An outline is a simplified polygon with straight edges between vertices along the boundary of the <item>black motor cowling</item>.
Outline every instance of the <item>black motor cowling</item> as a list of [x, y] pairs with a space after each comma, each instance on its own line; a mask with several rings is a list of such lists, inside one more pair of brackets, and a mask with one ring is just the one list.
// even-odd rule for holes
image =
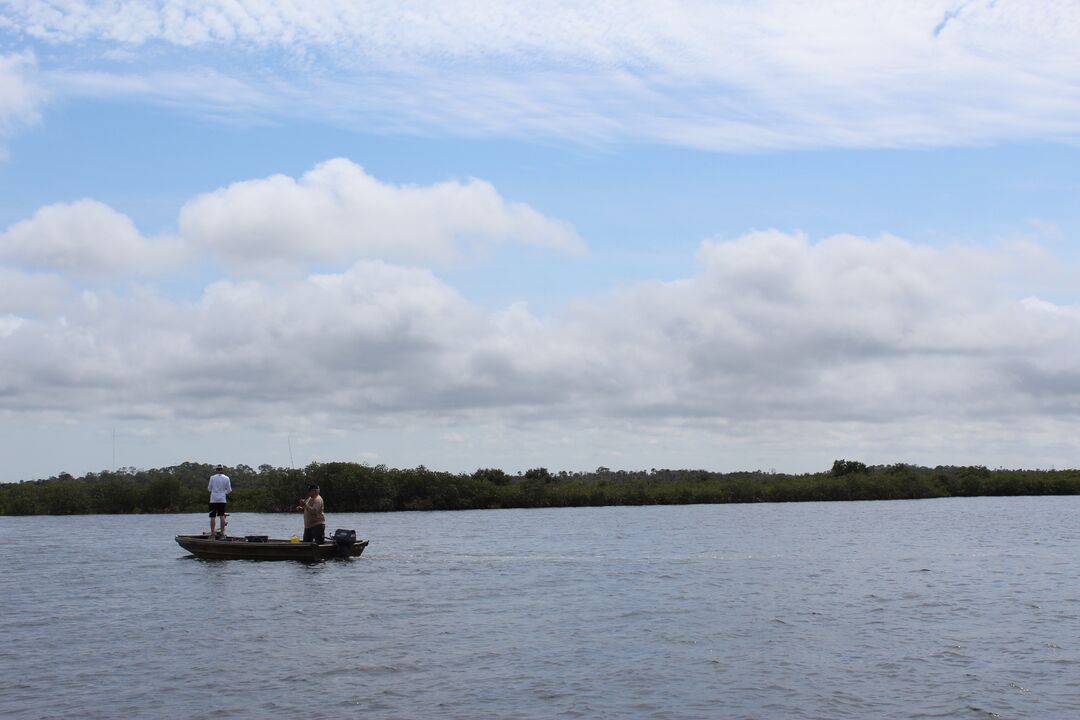
[[356, 542], [356, 534], [355, 530], [347, 529], [336, 529], [332, 537], [332, 539], [337, 548], [338, 555], [342, 557], [349, 557], [351, 553], [351, 548]]

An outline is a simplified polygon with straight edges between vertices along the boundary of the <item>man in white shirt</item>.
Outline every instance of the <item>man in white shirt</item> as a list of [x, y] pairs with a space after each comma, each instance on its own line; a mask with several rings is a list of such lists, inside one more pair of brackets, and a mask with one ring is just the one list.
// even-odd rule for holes
[[221, 517], [220, 532], [223, 539], [225, 535], [227, 494], [232, 491], [231, 482], [228, 476], [223, 474], [224, 467], [220, 464], [215, 466], [215, 474], [209, 478], [208, 489], [210, 493], [209, 507], [210, 529], [210, 538], [214, 539], [215, 535], [217, 517]]

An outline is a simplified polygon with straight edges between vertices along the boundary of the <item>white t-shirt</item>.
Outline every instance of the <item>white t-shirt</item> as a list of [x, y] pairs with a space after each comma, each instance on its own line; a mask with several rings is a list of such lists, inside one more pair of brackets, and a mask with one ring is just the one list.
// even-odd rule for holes
[[218, 473], [211, 476], [208, 485], [208, 489], [210, 492], [210, 498], [209, 502], [214, 503], [220, 502], [222, 503], [227, 502], [227, 494], [231, 492], [231, 483], [229, 477], [223, 474]]

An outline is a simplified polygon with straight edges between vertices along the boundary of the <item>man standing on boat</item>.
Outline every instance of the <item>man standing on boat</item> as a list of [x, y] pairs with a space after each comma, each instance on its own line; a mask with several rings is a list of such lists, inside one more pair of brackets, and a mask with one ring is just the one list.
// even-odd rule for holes
[[215, 538], [216, 518], [220, 517], [220, 534], [224, 538], [227, 521], [226, 516], [226, 510], [227, 496], [232, 490], [230, 478], [223, 474], [224, 467], [218, 463], [215, 467], [215, 473], [209, 478], [208, 489], [210, 493], [209, 507], [210, 529], [210, 537]]
[[304, 523], [305, 527], [303, 541], [306, 542], [323, 543], [325, 534], [324, 502], [320, 495], [319, 485], [313, 484], [309, 486], [307, 498], [301, 498], [296, 509], [304, 512]]

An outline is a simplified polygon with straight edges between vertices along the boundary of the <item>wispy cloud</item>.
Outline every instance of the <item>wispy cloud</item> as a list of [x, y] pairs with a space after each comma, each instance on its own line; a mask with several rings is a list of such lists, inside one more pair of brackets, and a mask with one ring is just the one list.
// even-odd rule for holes
[[24, 52], [0, 55], [0, 160], [6, 153], [4, 141], [19, 128], [37, 121], [40, 115], [40, 109], [45, 97], [44, 90], [31, 78], [36, 70], [36, 59], [33, 53]]
[[[361, 3], [326, 1], [302, 5], [263, 3], [8, 3], [8, 19], [29, 40], [58, 50], [49, 75], [84, 93], [122, 87], [161, 103], [193, 97], [249, 114], [253, 111], [287, 114], [296, 107], [354, 126], [452, 134], [543, 134], [589, 142], [642, 140], [724, 150], [797, 147], [881, 147], [965, 144], [1028, 138], [1075, 140], [1080, 132], [1080, 3], [1065, 1], [1040, 5], [942, 0], [886, 5], [833, 0], [812, 4], [783, 0], [748, 4], [654, 3]], [[148, 69], [108, 61], [103, 55], [120, 50], [139, 55]], [[179, 67], [201, 67], [190, 77]]]

